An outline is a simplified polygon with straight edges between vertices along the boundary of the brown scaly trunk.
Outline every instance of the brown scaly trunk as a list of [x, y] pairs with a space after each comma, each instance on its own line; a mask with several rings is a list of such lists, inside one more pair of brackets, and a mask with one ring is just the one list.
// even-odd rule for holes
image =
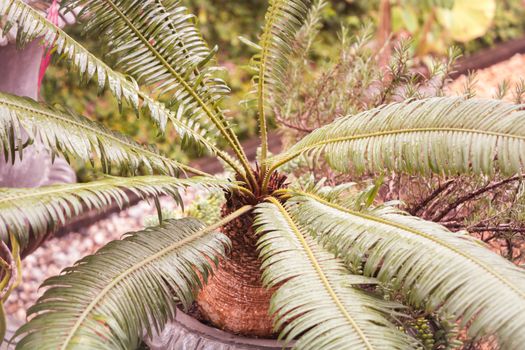
[[[265, 289], [261, 283], [261, 264], [256, 247], [257, 240], [253, 227], [253, 214], [248, 213], [232, 221], [223, 227], [222, 231], [231, 239], [232, 245], [228, 258], [221, 260], [213, 276], [199, 294], [197, 298], [197, 305], [202, 316], [216, 327], [232, 333], [244, 335], [269, 338], [274, 336], [271, 318], [268, 311], [271, 296], [276, 289]], [[227, 196], [227, 201], [222, 209], [222, 215], [225, 216], [246, 204], [244, 199], [234, 196]], [[275, 174], [269, 184], [270, 193], [275, 189], [283, 187], [286, 177]]]

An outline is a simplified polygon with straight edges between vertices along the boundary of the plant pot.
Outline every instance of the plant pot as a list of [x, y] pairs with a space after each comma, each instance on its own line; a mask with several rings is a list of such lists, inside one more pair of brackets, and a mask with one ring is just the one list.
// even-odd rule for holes
[[150, 339], [146, 339], [145, 343], [149, 346], [151, 350], [257, 350], [274, 350], [283, 349], [283, 343], [272, 339], [260, 339], [237, 336], [206, 325], [189, 315], [179, 310], [178, 309], [176, 320], [167, 324], [163, 331], [159, 334], [154, 334]]
[[[25, 148], [23, 160], [16, 158], [14, 164], [1, 157], [0, 162], [0, 187], [36, 187], [58, 183], [70, 183], [76, 181], [76, 175], [66, 161], [58, 157], [53, 162], [50, 154], [41, 143], [35, 142], [34, 144]], [[23, 50], [17, 50], [16, 44], [9, 44], [0, 48], [0, 91], [6, 92], [20, 96], [25, 96], [34, 99], [38, 99], [38, 73], [43, 50], [38, 39], [27, 45]]]

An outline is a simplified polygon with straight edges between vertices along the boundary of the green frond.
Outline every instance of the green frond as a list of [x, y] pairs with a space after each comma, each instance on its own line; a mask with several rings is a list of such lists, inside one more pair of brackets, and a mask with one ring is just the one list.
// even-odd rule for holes
[[387, 315], [396, 313], [395, 309], [398, 305], [375, 297], [356, 288], [352, 285], [365, 283], [363, 277], [350, 275], [341, 262], [317, 244], [296, 221], [292, 219], [287, 210], [276, 199], [271, 199], [271, 203], [257, 205], [255, 223], [261, 236], [258, 242], [263, 270], [263, 283], [268, 287], [279, 286], [271, 300], [270, 311], [274, 316], [276, 330], [281, 330], [280, 338], [285, 338], [288, 342], [296, 338], [295, 349], [407, 349], [414, 348], [414, 342], [404, 334], [396, 329], [387, 319]]
[[164, 104], [152, 98], [138, 87], [135, 81], [131, 78], [115, 71], [100, 59], [92, 54], [62, 30], [51, 23], [43, 16], [21, 0], [0, 0], [0, 17], [5, 18], [8, 23], [16, 23], [18, 31], [17, 39], [20, 45], [41, 37], [43, 41], [49, 45], [53, 45], [54, 51], [58, 54], [67, 57], [67, 62], [78, 70], [81, 80], [85, 81], [96, 80], [100, 90], [108, 88], [120, 103], [124, 100], [138, 111], [151, 117], [159, 127], [161, 131], [165, 130], [168, 120], [172, 123], [175, 129], [182, 139], [196, 142], [212, 153], [220, 153], [213, 142], [213, 138], [208, 137], [206, 129], [194, 120], [187, 120], [183, 108], [171, 110]]
[[385, 205], [375, 208], [337, 201], [329, 201], [322, 195], [299, 193], [289, 199], [294, 219], [307, 226], [316, 234], [324, 245], [352, 266], [364, 262], [363, 272], [367, 276], [372, 276], [402, 292], [411, 304], [429, 311], [439, 310], [456, 316], [464, 325], [469, 323], [469, 336], [497, 335], [501, 348], [520, 349], [525, 342], [525, 333], [521, 331], [525, 326], [525, 271], [488, 249], [480, 242], [465, 233], [452, 233], [440, 225], [407, 215], [392, 207]]
[[160, 331], [167, 321], [174, 318], [177, 304], [181, 303], [186, 308], [190, 306], [199, 290], [212, 272], [212, 262], [217, 264], [217, 257], [224, 255], [229, 239], [216, 230], [225, 223], [250, 209], [243, 208], [216, 224], [206, 227], [196, 219], [169, 220], [161, 226], [130, 234], [124, 239], [111, 242], [96, 253], [81, 260], [72, 267], [65, 269], [61, 275], [47, 279], [41, 287], [49, 287], [40, 299], [28, 311], [30, 321], [18, 330], [15, 336], [20, 338], [16, 349], [63, 349], [135, 349], [144, 333], [151, 334], [153, 330]]
[[181, 203], [179, 190], [189, 187], [212, 188], [225, 188], [232, 183], [217, 179], [196, 177], [188, 179], [180, 179], [164, 176], [138, 176], [127, 178], [111, 177], [101, 180], [88, 183], [64, 184], [27, 189], [15, 188], [0, 188], [0, 237], [3, 241], [7, 241], [9, 232], [13, 234], [24, 248], [32, 236], [36, 238], [53, 230], [58, 226], [65, 224], [69, 218], [79, 215], [86, 209], [102, 209], [115, 201], [121, 208], [128, 199], [127, 190], [132, 192], [141, 198], [156, 197], [163, 195], [170, 195]]
[[98, 35], [109, 47], [109, 55], [115, 59], [117, 68], [135, 78], [139, 83], [148, 85], [159, 95], [169, 98], [170, 109], [176, 111], [179, 121], [182, 117], [191, 125], [196, 122], [208, 131], [205, 136], [211, 138], [220, 133], [233, 149], [235, 154], [242, 164], [244, 171], [224, 152], [217, 153], [244, 178], [246, 173], [253, 186], [255, 182], [249, 163], [237, 137], [231, 129], [220, 107], [221, 99], [229, 92], [229, 88], [216, 74], [218, 68], [212, 65], [216, 49], [209, 50], [195, 24], [195, 17], [177, 0], [89, 0], [66, 0], [65, 5], [71, 7], [82, 7], [80, 16], [86, 20], [85, 32], [91, 35]]
[[414, 101], [391, 104], [354, 115], [341, 118], [330, 124], [311, 133], [285, 152], [269, 160], [272, 170], [302, 154], [324, 155], [331, 166], [338, 170], [346, 172], [352, 170], [357, 172], [393, 170], [414, 173], [428, 173], [432, 172], [449, 174], [472, 173], [492, 174], [496, 170], [506, 174], [514, 174], [523, 170], [525, 159], [525, 112], [521, 106], [495, 100], [473, 99], [465, 99], [458, 97], [440, 97]]
[[292, 50], [292, 44], [297, 32], [302, 26], [307, 16], [309, 8], [311, 5], [311, 0], [270, 0], [268, 9], [265, 18], [265, 22], [259, 44], [261, 50], [252, 60], [252, 64], [256, 72], [254, 95], [257, 96], [257, 101], [259, 112], [259, 119], [262, 138], [262, 150], [261, 159], [265, 161], [267, 154], [267, 144], [266, 107], [272, 103], [279, 103], [273, 100], [279, 96], [284, 88], [284, 79], [288, 65], [288, 56]]
[[151, 117], [156, 121], [163, 131], [168, 118], [166, 108], [155, 102], [139, 91], [138, 87], [133, 81], [129, 80], [123, 75], [113, 70], [102, 61], [92, 54], [62, 30], [51, 23], [42, 15], [21, 0], [0, 0], [0, 16], [8, 23], [17, 25], [17, 41], [20, 46], [41, 37], [44, 43], [52, 43], [57, 53], [67, 57], [70, 64], [77, 68], [82, 79], [88, 82], [96, 77], [99, 89], [108, 88], [120, 103], [123, 99], [138, 111], [140, 98], [145, 100], [143, 106]]
[[94, 163], [95, 158], [100, 159], [105, 172], [110, 172], [112, 167], [117, 167], [123, 172], [136, 173], [140, 170], [176, 175], [179, 170], [193, 171], [191, 168], [162, 155], [152, 146], [144, 146], [121, 134], [108, 129], [102, 125], [82, 116], [42, 105], [31, 99], [0, 93], [0, 140], [6, 160], [14, 161], [16, 156], [23, 157], [25, 133], [28, 137], [30, 142], [37, 140], [41, 141], [55, 154], [61, 154], [67, 157], [71, 156]]
[[[218, 105], [225, 94], [229, 93], [229, 89], [222, 80], [216, 77], [216, 67], [211, 66], [215, 52], [207, 47], [200, 33], [196, 27], [194, 17], [177, 1], [148, 0], [144, 1], [134, 0], [67, 0], [64, 5], [71, 7], [83, 7], [80, 17], [86, 20], [85, 32], [91, 35], [99, 35], [107, 44], [110, 50], [108, 55], [115, 58], [117, 68], [132, 76], [140, 83], [151, 87], [159, 94], [170, 98], [171, 107], [186, 118], [209, 128], [224, 127], [221, 112]], [[208, 125], [211, 120], [215, 125]]]

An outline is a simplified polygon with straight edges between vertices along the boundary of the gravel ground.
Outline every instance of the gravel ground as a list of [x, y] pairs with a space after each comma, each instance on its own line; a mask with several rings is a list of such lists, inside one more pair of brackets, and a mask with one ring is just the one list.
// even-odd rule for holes
[[[111, 240], [119, 239], [123, 234], [144, 228], [144, 220], [156, 215], [155, 204], [144, 201], [119, 213], [111, 216], [88, 227], [81, 232], [74, 232], [62, 237], [51, 239], [23, 261], [23, 282], [10, 297], [6, 305], [6, 311], [11, 323], [10, 328], [14, 329], [18, 325], [24, 322], [26, 315], [25, 310], [36, 301], [41, 292], [37, 288], [46, 278], [58, 274], [64, 268], [71, 265], [83, 256], [94, 253], [101, 247]], [[516, 55], [508, 60], [478, 72], [476, 90], [478, 97], [493, 97], [497, 91], [497, 85], [504, 80], [508, 80], [513, 90], [520, 77], [525, 77], [525, 55]], [[463, 91], [466, 80], [466, 76], [461, 76], [449, 85], [448, 93], [452, 95], [459, 94]], [[175, 210], [176, 206], [173, 200], [169, 198], [161, 198], [162, 207], [168, 210]], [[199, 193], [189, 192], [183, 197], [185, 204], [191, 202]], [[512, 98], [509, 93], [508, 99]]]
[[[521, 54], [517, 54], [508, 60], [476, 72], [475, 85], [476, 97], [485, 98], [493, 98], [498, 91], [498, 85], [504, 81], [509, 82], [509, 91], [504, 100], [513, 101], [513, 93], [517, 84], [519, 84], [520, 79], [525, 79], [525, 55]], [[452, 82], [447, 88], [447, 92], [452, 95], [461, 94], [464, 90], [467, 79], [467, 75], [462, 75]]]

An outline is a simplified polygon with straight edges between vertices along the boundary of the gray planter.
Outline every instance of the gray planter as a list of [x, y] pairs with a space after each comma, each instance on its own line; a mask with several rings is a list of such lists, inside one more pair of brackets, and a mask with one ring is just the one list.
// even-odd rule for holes
[[[0, 187], [36, 187], [58, 183], [71, 183], [76, 181], [75, 173], [64, 159], [57, 158], [52, 162], [50, 154], [42, 144], [36, 143], [24, 149], [24, 156], [22, 162], [17, 158], [14, 164], [5, 161], [3, 157], [0, 157]], [[39, 68], [43, 50], [37, 39], [22, 50], [17, 50], [14, 44], [10, 44], [0, 47], [0, 91], [37, 99], [38, 90], [37, 85]]]
[[175, 321], [168, 324], [160, 334], [155, 334], [152, 338], [145, 341], [151, 350], [278, 350], [283, 349], [283, 344], [275, 340], [267, 339], [259, 339], [237, 336], [206, 325], [179, 310]]

